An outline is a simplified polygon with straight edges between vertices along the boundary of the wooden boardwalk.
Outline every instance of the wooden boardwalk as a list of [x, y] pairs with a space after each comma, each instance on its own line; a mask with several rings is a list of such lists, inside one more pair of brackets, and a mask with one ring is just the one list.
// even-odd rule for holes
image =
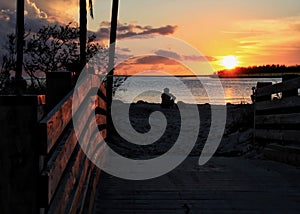
[[94, 206], [94, 213], [100, 214], [105, 213], [113, 214], [114, 213], [153, 213], [157, 214], [164, 213], [227, 213], [300, 213], [300, 168], [295, 167], [276, 162], [261, 160], [249, 160], [241, 158], [230, 158], [216, 157], [204, 166], [197, 166], [198, 157], [189, 157], [186, 161], [173, 171], [161, 177], [145, 181], [129, 181], [113, 177], [103, 172], [100, 177], [96, 199]]

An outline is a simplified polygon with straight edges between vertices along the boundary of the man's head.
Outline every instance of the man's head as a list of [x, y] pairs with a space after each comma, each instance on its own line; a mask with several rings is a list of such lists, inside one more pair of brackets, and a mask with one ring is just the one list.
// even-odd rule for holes
[[164, 91], [164, 93], [169, 93], [169, 88], [165, 88]]

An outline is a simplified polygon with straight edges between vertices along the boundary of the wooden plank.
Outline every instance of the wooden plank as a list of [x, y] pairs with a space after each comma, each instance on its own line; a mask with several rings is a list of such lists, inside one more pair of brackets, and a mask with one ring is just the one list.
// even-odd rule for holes
[[78, 146], [75, 151], [75, 154], [73, 155], [69, 165], [68, 166], [67, 170], [63, 177], [58, 189], [49, 207], [48, 213], [65, 213], [67, 206], [71, 196], [72, 191], [76, 182], [80, 179], [80, 174], [82, 171], [83, 164], [86, 158], [86, 157], [83, 152]]
[[300, 147], [295, 147], [285, 146], [274, 144], [269, 144], [264, 150], [264, 156], [272, 160], [274, 160], [290, 164], [298, 166], [300, 166]]
[[282, 152], [291, 153], [289, 154], [293, 153], [298, 154], [300, 155], [300, 146], [295, 146], [285, 145], [273, 144], [275, 143], [271, 144], [270, 144], [265, 147], [267, 148], [271, 148], [269, 149], [277, 150]]
[[276, 84], [260, 88], [259, 87], [256, 91], [256, 97], [266, 96], [269, 95], [282, 92], [291, 90], [300, 88], [300, 78], [295, 78], [297, 79], [293, 79]]
[[[75, 121], [77, 125], [76, 126], [77, 134], [79, 137], [79, 141], [83, 150], [86, 150], [87, 146], [88, 148], [89, 140], [89, 135], [90, 137], [91, 133], [93, 130], [89, 129], [92, 124], [93, 120], [97, 120], [95, 118], [94, 109], [94, 105], [92, 101], [92, 98], [88, 97], [87, 97], [76, 113], [76, 115], [73, 119], [73, 121]], [[89, 114], [87, 113], [91, 111], [91, 113]], [[96, 123], [96, 121], [93, 122]]]
[[101, 170], [97, 168], [94, 168], [91, 176], [91, 180], [89, 185], [87, 193], [88, 193], [86, 199], [85, 206], [83, 212], [83, 213], [87, 214], [92, 213], [94, 205], [97, 189], [97, 188], [99, 181], [100, 175]]
[[91, 162], [86, 158], [84, 163], [79, 181], [77, 182], [73, 189], [71, 198], [69, 202], [68, 207], [65, 213], [69, 213], [71, 214], [82, 213], [77, 211], [83, 206], [80, 201], [85, 199], [86, 191], [90, 180], [91, 172]]
[[[98, 146], [100, 144], [102, 145], [103, 140], [106, 138], [107, 132], [106, 130], [102, 130], [100, 131], [98, 130], [98, 126], [94, 123], [93, 123], [90, 121], [95, 119], [93, 113], [92, 113], [87, 122], [85, 129], [80, 138], [81, 146], [90, 159], [94, 160], [96, 153], [100, 153], [104, 150]], [[99, 156], [98, 154], [97, 158]]]
[[41, 122], [41, 133], [47, 133], [42, 136], [42, 141], [43, 141], [41, 150], [42, 154], [46, 154], [50, 152], [51, 149], [54, 145], [60, 136], [66, 126], [72, 118], [72, 106], [75, 113], [81, 104], [87, 96], [89, 94], [89, 90], [91, 86], [91, 82], [90, 79], [84, 79], [79, 87], [75, 91], [71, 91], [69, 94], [65, 96], [61, 102], [57, 104], [54, 108]]
[[290, 114], [283, 114], [265, 115], [257, 115], [255, 120], [256, 124], [265, 125], [281, 125], [288, 124], [293, 125], [300, 124], [300, 113], [294, 113]]
[[43, 194], [43, 198], [47, 198], [47, 204], [49, 204], [55, 192], [67, 165], [72, 154], [77, 144], [77, 138], [72, 126], [71, 126], [65, 136], [59, 144], [58, 148], [57, 149], [53, 154], [46, 166], [46, 169], [44, 169], [41, 175], [42, 176], [42, 180], [45, 181], [42, 185]]
[[90, 97], [90, 90], [92, 87], [91, 83], [91, 79], [89, 78], [85, 78], [87, 79], [83, 79], [78, 87], [74, 89], [73, 96], [73, 106], [74, 112], [77, 112], [78, 107], [79, 108], [86, 98], [86, 97]]
[[291, 108], [300, 107], [300, 96], [296, 97], [289, 97], [282, 99], [271, 101], [264, 101], [255, 103], [255, 107], [256, 111], [267, 110], [283, 109], [287, 108]]
[[51, 149], [55, 144], [64, 130], [67, 125], [70, 121], [72, 117], [72, 92], [70, 92], [60, 103], [55, 106], [53, 110], [40, 122], [42, 138], [41, 147], [41, 154], [45, 154], [49, 153]]
[[289, 141], [300, 142], [300, 131], [298, 130], [276, 130], [260, 129], [256, 129], [255, 132], [255, 137], [261, 139], [272, 140], [285, 141]]

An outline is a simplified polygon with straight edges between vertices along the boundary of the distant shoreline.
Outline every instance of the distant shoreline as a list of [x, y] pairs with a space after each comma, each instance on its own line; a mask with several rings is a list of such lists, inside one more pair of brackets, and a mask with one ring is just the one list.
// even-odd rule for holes
[[191, 77], [197, 78], [199, 77], [220, 78], [224, 79], [229, 78], [282, 78], [283, 75], [287, 75], [285, 74], [257, 74], [253, 75], [243, 74], [239, 74], [237, 75], [177, 75], [171, 76], [155, 75], [114, 75], [114, 77], [144, 77], [157, 77], [161, 78], [168, 77], [179, 77], [181, 78], [188, 77], [186, 78]]
[[240, 74], [224, 75], [217, 75], [217, 77], [222, 78], [281, 78], [285, 75], [299, 75], [299, 72], [298, 74], [296, 73], [277, 73], [279, 74], [275, 73], [262, 73], [260, 74]]

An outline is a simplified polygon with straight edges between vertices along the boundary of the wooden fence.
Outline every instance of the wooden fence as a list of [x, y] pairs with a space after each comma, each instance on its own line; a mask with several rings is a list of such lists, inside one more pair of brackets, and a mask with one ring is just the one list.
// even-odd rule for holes
[[267, 83], [258, 83], [255, 95], [255, 142], [265, 145], [264, 153], [266, 157], [287, 163], [299, 165], [300, 163], [300, 98], [299, 94], [300, 82], [300, 77], [288, 80], [287, 80], [277, 84]]
[[[0, 213], [89, 213], [92, 208], [100, 171], [89, 159], [102, 160], [106, 158], [104, 154], [106, 133], [107, 126], [106, 115], [106, 90], [104, 84], [100, 84], [99, 77], [95, 75], [91, 75], [87, 78], [80, 81], [79, 87], [71, 90], [70, 85], [64, 83], [60, 74], [54, 74], [52, 79], [47, 80], [47, 84], [53, 82], [53, 87], [48, 90], [56, 89], [57, 93], [51, 92], [47, 93], [46, 100], [47, 108], [45, 108], [45, 96], [0, 96], [0, 163], [1, 167], [0, 186]], [[75, 130], [73, 123], [75, 117], [79, 118], [80, 129]], [[65, 82], [69, 83], [71, 76], [64, 73]], [[61, 98], [59, 92], [64, 93], [70, 91], [65, 97]], [[85, 155], [87, 150], [90, 154], [89, 158]]]
[[[90, 90], [91, 86], [99, 84], [100, 82], [97, 76], [93, 75], [92, 77], [82, 81], [79, 87], [70, 92], [67, 96], [60, 101], [40, 123], [41, 146], [40, 151], [40, 207], [43, 212], [50, 213], [79, 213], [91, 211], [96, 187], [98, 180], [100, 171], [88, 158], [83, 151], [82, 146], [88, 145], [79, 145], [77, 137], [87, 144], [92, 143], [87, 146], [96, 145], [98, 148], [89, 148], [97, 151], [97, 157], [102, 156], [100, 147], [104, 147], [104, 142], [95, 142], [100, 140], [97, 134], [92, 135], [89, 133], [96, 133], [100, 131], [104, 139], [106, 136], [106, 96], [104, 84], [97, 88], [98, 94], [92, 94]], [[82, 126], [82, 133], [75, 133], [72, 120], [72, 103], [74, 106], [73, 111], [77, 114], [83, 114], [86, 109], [93, 109], [92, 114], [87, 116], [81, 115], [76, 115], [80, 117]], [[90, 122], [92, 119], [97, 121], [97, 130], [90, 130]]]

